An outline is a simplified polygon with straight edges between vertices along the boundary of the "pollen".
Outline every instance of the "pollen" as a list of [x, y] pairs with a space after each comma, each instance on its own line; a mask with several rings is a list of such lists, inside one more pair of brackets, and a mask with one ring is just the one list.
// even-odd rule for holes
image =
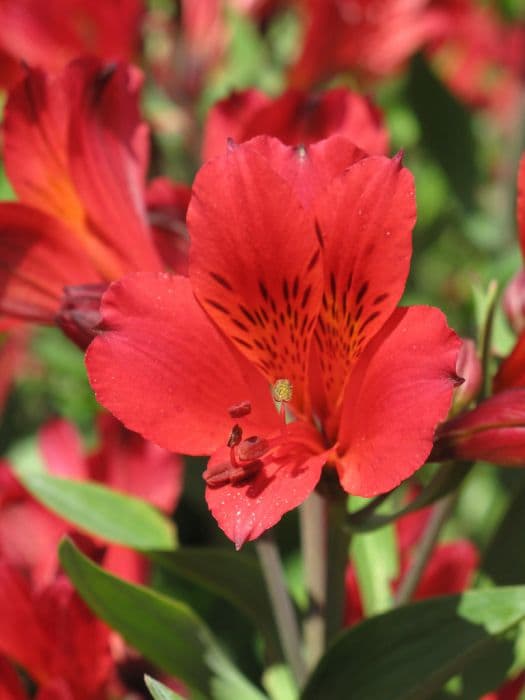
[[279, 402], [288, 402], [292, 400], [293, 394], [293, 386], [291, 382], [287, 379], [278, 379], [273, 385], [272, 389], [272, 393], [274, 401]]

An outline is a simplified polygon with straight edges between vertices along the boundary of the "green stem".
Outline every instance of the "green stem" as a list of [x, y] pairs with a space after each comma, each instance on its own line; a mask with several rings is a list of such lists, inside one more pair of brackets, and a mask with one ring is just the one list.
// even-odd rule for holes
[[327, 545], [327, 524], [326, 501], [319, 493], [313, 492], [300, 508], [301, 544], [305, 577], [305, 583], [308, 596], [308, 610], [304, 619], [303, 627], [308, 667], [313, 668], [324, 652], [326, 632], [325, 623], [326, 597]]
[[395, 597], [396, 605], [402, 605], [408, 603], [411, 599], [419, 583], [439, 537], [444, 525], [452, 513], [457, 500], [458, 492], [456, 491], [447, 496], [437, 505], [436, 505], [414, 555], [411, 565], [401, 582]]
[[276, 623], [284, 655], [290, 667], [298, 685], [302, 687], [306, 681], [307, 671], [302, 654], [300, 633], [295, 611], [286, 584], [282, 564], [277, 546], [271, 532], [267, 531], [255, 543], [257, 552], [262, 568], [273, 609]]
[[345, 575], [349, 557], [350, 531], [345, 525], [346, 517], [346, 496], [329, 503], [328, 512], [328, 546], [326, 594], [326, 609], [325, 613], [326, 627], [325, 633], [326, 643], [330, 643], [343, 626], [343, 622], [345, 599]]
[[498, 283], [493, 279], [489, 284], [487, 291], [487, 295], [485, 317], [482, 324], [479, 341], [481, 358], [483, 385], [481, 399], [487, 398], [491, 392], [492, 377], [490, 376], [489, 365], [491, 357], [492, 337], [494, 318], [498, 297]]

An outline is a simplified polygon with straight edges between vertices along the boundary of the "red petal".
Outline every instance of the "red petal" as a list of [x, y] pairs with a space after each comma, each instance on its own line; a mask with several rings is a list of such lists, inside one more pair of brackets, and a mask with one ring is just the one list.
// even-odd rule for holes
[[331, 412], [336, 413], [351, 365], [391, 314], [402, 295], [409, 269], [412, 246], [411, 234], [416, 218], [414, 184], [412, 174], [401, 166], [398, 158], [370, 157], [352, 165], [341, 178], [334, 180], [316, 202], [315, 208], [318, 226], [324, 242], [325, 287], [319, 322], [316, 331], [322, 375]]
[[518, 174], [518, 184], [517, 213], [519, 232], [519, 238], [522, 254], [525, 259], [525, 155], [521, 157]]
[[48, 636], [37, 620], [31, 593], [27, 582], [15, 568], [10, 566], [5, 561], [0, 561], [0, 589], [3, 593], [0, 597], [0, 652], [25, 669], [37, 682], [44, 683], [49, 673], [47, 661], [49, 653], [49, 640]]
[[255, 150], [269, 162], [271, 168], [290, 184], [303, 207], [309, 209], [317, 197], [335, 177], [343, 174], [348, 167], [367, 155], [343, 135], [334, 135], [327, 139], [303, 148], [292, 148], [284, 145], [278, 139], [265, 136], [256, 137], [249, 142], [249, 148]]
[[18, 61], [23, 60], [32, 65], [39, 65], [51, 70], [59, 70], [68, 60], [87, 53], [111, 59], [131, 59], [137, 47], [143, 8], [141, 0], [119, 0], [109, 3], [101, 3], [90, 0], [52, 0], [43, 3], [39, 0], [1, 0], [2, 20], [0, 27], [0, 45]]
[[29, 696], [25, 692], [22, 682], [18, 674], [10, 663], [5, 659], [0, 656], [0, 700], [28, 700]]
[[525, 333], [522, 333], [519, 337], [514, 348], [509, 356], [503, 360], [497, 373], [494, 378], [494, 392], [500, 392], [507, 389], [525, 387]]
[[388, 137], [380, 113], [368, 99], [343, 88], [328, 91], [317, 96], [290, 89], [274, 100], [255, 90], [250, 90], [236, 94], [216, 104], [211, 110], [207, 120], [203, 151], [204, 159], [223, 153], [228, 136], [238, 143], [262, 134], [270, 135], [289, 145], [310, 144], [337, 133], [341, 134], [368, 153], [385, 153], [388, 146]]
[[192, 242], [190, 261], [190, 277], [195, 294], [208, 313], [242, 353], [260, 368], [270, 382], [286, 377], [294, 386], [294, 402], [300, 411], [305, 409], [305, 381], [308, 352], [320, 300], [321, 282], [320, 249], [312, 220], [301, 206], [292, 188], [272, 170], [268, 162], [247, 144], [236, 147], [227, 154], [206, 164], [196, 177], [193, 196], [188, 213], [188, 225]]
[[412, 307], [407, 309], [398, 309], [371, 342], [354, 367], [346, 388], [340, 427], [338, 453], [342, 456], [338, 468], [342, 486], [349, 493], [367, 497], [388, 491], [415, 472], [425, 461], [431, 451], [436, 425], [445, 418], [450, 407], [455, 378], [456, 361], [461, 342], [448, 327], [442, 312], [430, 307]]
[[[284, 514], [301, 504], [311, 493], [319, 481], [322, 469], [327, 457], [326, 453], [315, 454], [300, 442], [301, 432], [305, 427], [302, 423], [293, 423], [288, 426], [289, 433], [286, 440], [293, 439], [299, 440], [294, 445], [283, 441], [282, 452], [279, 456], [265, 462], [263, 467], [248, 481], [240, 485], [228, 484], [215, 488], [206, 488], [206, 499], [209, 507], [219, 526], [234, 543], [237, 550], [246, 542], [255, 539], [278, 522]], [[229, 460], [229, 450], [221, 447], [211, 458], [209, 467]]]
[[69, 125], [68, 143], [70, 172], [88, 217], [105, 244], [118, 253], [123, 265], [123, 271], [136, 270], [159, 270], [162, 266], [153, 244], [147, 223], [144, 199], [144, 178], [149, 158], [147, 146], [147, 126], [141, 121], [138, 105], [141, 76], [137, 70], [122, 64], [108, 68], [94, 62], [80, 61], [71, 64], [65, 78], [71, 91], [75, 83], [80, 83], [83, 87]]
[[207, 116], [203, 138], [202, 151], [202, 160], [206, 161], [218, 155], [224, 154], [227, 148], [228, 138], [238, 143], [248, 140], [257, 134], [251, 133], [247, 135], [247, 126], [251, 121], [252, 117], [259, 112], [260, 108], [272, 102], [271, 98], [261, 91], [254, 89], [249, 89], [241, 92], [235, 92], [225, 99], [218, 101], [210, 110]]
[[46, 423], [39, 431], [39, 446], [49, 472], [56, 476], [81, 479], [87, 477], [87, 466], [84, 456], [83, 446], [79, 435], [74, 425], [63, 419], [54, 419]]
[[479, 561], [479, 555], [473, 544], [465, 539], [439, 545], [434, 551], [414, 594], [414, 599], [419, 600], [441, 595], [458, 594], [469, 588]]
[[148, 441], [124, 428], [121, 423], [108, 414], [104, 414], [99, 421], [101, 440], [100, 448], [89, 457], [89, 469], [90, 477], [122, 492], [132, 494], [147, 501], [170, 514], [174, 510], [182, 489], [183, 479], [183, 462], [179, 456]]
[[64, 576], [60, 576], [55, 581], [36, 596], [34, 600], [34, 615], [38, 620], [42, 629], [47, 631], [49, 637], [47, 653], [47, 670], [51, 679], [63, 679], [71, 688], [73, 697], [88, 698], [101, 691], [108, 679], [112, 664], [109, 643], [109, 629], [99, 620], [93, 614], [75, 592], [70, 582]]
[[435, 448], [432, 459], [449, 459], [482, 460], [492, 462], [500, 466], [521, 466], [525, 464], [525, 389], [518, 388], [499, 392], [480, 404], [474, 409], [458, 416], [442, 425], [437, 432]]
[[51, 323], [60, 305], [64, 286], [82, 282], [99, 282], [100, 278], [84, 252], [76, 243], [71, 231], [63, 226], [61, 222], [33, 208], [14, 203], [0, 203], [0, 308], [3, 313], [22, 319]]
[[268, 432], [277, 425], [278, 419], [267, 383], [234, 349], [217, 330], [196, 301], [186, 278], [161, 274], [136, 273], [112, 285], [104, 297], [102, 309], [105, 331], [91, 344], [86, 357], [89, 376], [98, 400], [133, 430], [169, 449], [188, 454], [210, 454], [227, 441], [232, 425], [227, 408], [246, 400], [252, 401], [252, 412], [244, 424], [254, 432]]
[[148, 212], [148, 219], [151, 226], [156, 245], [164, 263], [169, 269], [177, 274], [187, 275], [188, 271], [189, 239], [186, 224], [186, 214], [191, 195], [191, 188], [184, 184], [173, 182], [167, 178], [159, 177], [149, 183], [146, 195], [146, 201]]

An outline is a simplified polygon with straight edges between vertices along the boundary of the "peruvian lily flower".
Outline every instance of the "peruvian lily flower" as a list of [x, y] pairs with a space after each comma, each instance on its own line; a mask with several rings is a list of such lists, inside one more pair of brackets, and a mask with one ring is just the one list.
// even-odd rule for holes
[[[48, 75], [37, 69], [28, 71], [27, 77], [10, 93], [5, 112], [4, 147], [6, 171], [20, 202], [0, 203], [0, 309], [7, 317], [46, 323], [57, 323], [80, 344], [85, 345], [98, 318], [98, 301], [107, 283], [132, 270], [163, 270], [166, 266], [156, 244], [157, 233], [151, 229], [146, 203], [145, 174], [149, 161], [147, 129], [138, 112], [138, 92], [142, 78], [138, 71], [122, 64], [106, 68], [96, 60], [84, 59], [71, 63], [60, 75]], [[170, 198], [164, 181], [162, 198], [158, 192], [152, 197], [157, 218], [163, 202], [168, 206]], [[174, 252], [166, 263], [172, 264], [176, 249], [173, 245]]]
[[244, 90], [218, 102], [211, 108], [206, 121], [202, 149], [204, 161], [224, 152], [228, 137], [239, 143], [263, 134], [274, 136], [288, 145], [310, 144], [337, 133], [343, 135], [369, 154], [386, 154], [388, 147], [388, 136], [380, 110], [367, 98], [344, 88], [336, 88], [317, 95], [297, 90], [288, 90], [277, 98], [272, 98], [257, 89]]
[[85, 0], [0, 0], [0, 50], [1, 82], [3, 87], [11, 85], [22, 75], [21, 63], [51, 71], [60, 71], [70, 61], [80, 55], [89, 54], [103, 59], [131, 61], [138, 47], [140, 39], [140, 26], [143, 10], [143, 0], [116, 0], [110, 3], [101, 3]]
[[130, 427], [168, 449], [195, 455], [212, 455], [205, 473], [207, 503], [222, 529], [239, 547], [274, 525], [283, 514], [301, 504], [319, 483], [323, 469], [338, 475], [342, 490], [369, 497], [392, 489], [422, 465], [430, 452], [435, 426], [447, 416], [456, 379], [455, 368], [460, 343], [439, 310], [428, 307], [397, 308], [409, 271], [412, 229], [416, 218], [413, 178], [398, 158], [367, 157], [343, 137], [336, 136], [306, 148], [288, 148], [275, 139], [263, 136], [237, 146], [203, 166], [196, 178], [187, 218], [191, 241], [189, 279], [163, 274], [133, 274], [113, 284], [103, 298], [101, 332], [87, 350], [87, 367], [98, 400]]

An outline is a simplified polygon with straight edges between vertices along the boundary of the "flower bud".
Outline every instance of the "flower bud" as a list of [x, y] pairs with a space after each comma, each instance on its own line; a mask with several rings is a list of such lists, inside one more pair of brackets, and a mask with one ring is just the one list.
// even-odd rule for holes
[[520, 388], [500, 392], [480, 404], [476, 408], [442, 424], [437, 430], [433, 451], [428, 461], [439, 461], [451, 459], [474, 461], [479, 460], [488, 461], [500, 466], [525, 466], [525, 389]]
[[464, 339], [463, 344], [459, 352], [456, 365], [456, 374], [464, 380], [456, 389], [454, 394], [453, 407], [456, 413], [467, 406], [477, 395], [481, 387], [482, 379], [482, 369], [474, 341], [470, 339]]
[[86, 348], [94, 337], [96, 326], [100, 323], [101, 317], [99, 310], [102, 296], [107, 288], [107, 284], [101, 283], [99, 284], [91, 284], [68, 286], [64, 287], [64, 292], [61, 306], [56, 316], [56, 323], [66, 335], [82, 349]]
[[525, 269], [516, 274], [506, 287], [503, 297], [503, 308], [509, 323], [516, 334], [519, 335], [525, 330]]

